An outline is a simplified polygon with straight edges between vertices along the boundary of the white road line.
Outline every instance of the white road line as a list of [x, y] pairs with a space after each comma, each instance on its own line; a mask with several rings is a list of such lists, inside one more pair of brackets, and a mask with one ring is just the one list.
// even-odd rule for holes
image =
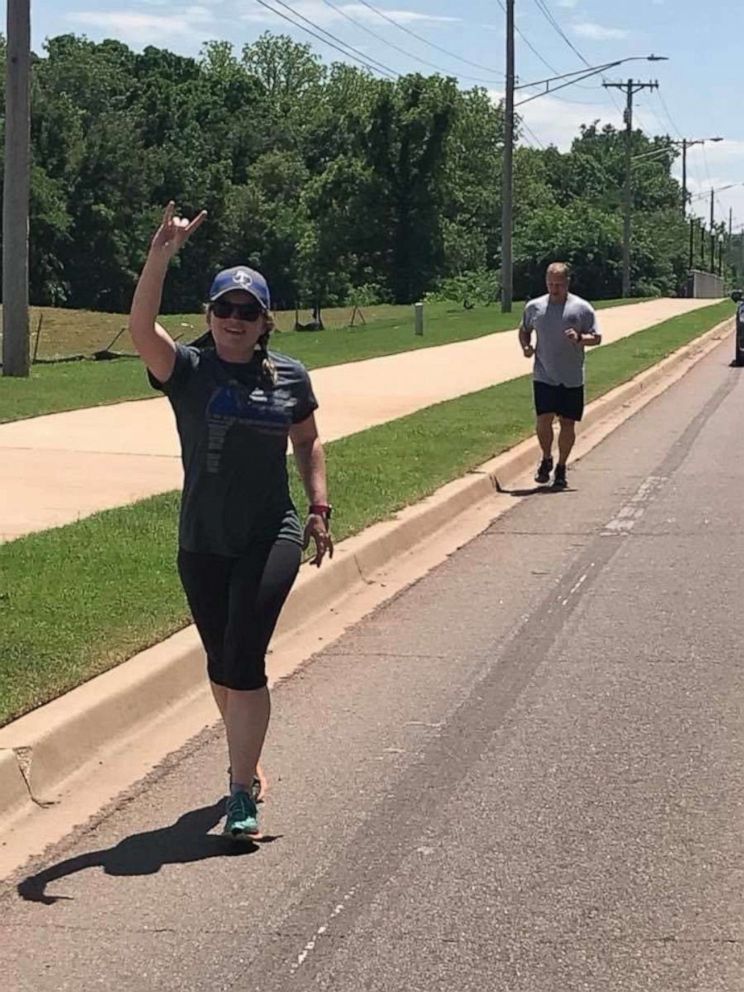
[[343, 902], [337, 904], [329, 915], [327, 923], [320, 926], [315, 932], [312, 937], [306, 944], [291, 967], [291, 973], [296, 973], [300, 967], [304, 964], [310, 954], [316, 947], [319, 939], [327, 932], [330, 922], [337, 917], [343, 912], [345, 905], [354, 895], [355, 889], [351, 889], [343, 898]]
[[602, 536], [615, 536], [619, 534], [627, 535], [644, 514], [647, 507], [668, 478], [663, 476], [649, 476], [641, 485], [633, 496], [608, 523], [602, 532]]
[[[565, 606], [567, 605], [569, 601], [571, 596], [579, 590], [586, 580], [588, 576], [588, 572], [585, 572], [579, 579], [570, 590], [565, 599], [562, 600], [562, 605]], [[592, 568], [594, 563], [591, 563], [589, 567]]]

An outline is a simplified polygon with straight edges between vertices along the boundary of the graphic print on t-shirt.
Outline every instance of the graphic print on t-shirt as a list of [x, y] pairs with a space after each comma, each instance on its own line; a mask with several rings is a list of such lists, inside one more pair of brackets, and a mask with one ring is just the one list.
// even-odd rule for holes
[[208, 429], [208, 449], [206, 469], [209, 474], [219, 473], [221, 457], [229, 431], [234, 428], [247, 429], [281, 438], [285, 438], [292, 421], [291, 412], [294, 398], [288, 391], [281, 389], [263, 390], [259, 388], [250, 389], [239, 382], [233, 380], [217, 387], [209, 399], [206, 409]]

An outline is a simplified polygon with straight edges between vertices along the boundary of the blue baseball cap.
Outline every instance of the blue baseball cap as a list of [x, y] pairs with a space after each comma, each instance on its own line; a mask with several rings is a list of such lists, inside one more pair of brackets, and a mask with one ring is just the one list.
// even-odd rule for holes
[[209, 293], [209, 301], [212, 302], [229, 292], [239, 290], [251, 293], [258, 301], [262, 308], [267, 312], [271, 306], [269, 286], [263, 275], [257, 271], [245, 266], [237, 266], [222, 271], [214, 278]]

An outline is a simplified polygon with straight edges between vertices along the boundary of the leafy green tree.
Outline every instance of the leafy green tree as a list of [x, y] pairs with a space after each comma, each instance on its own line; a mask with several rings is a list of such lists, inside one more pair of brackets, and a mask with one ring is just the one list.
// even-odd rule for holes
[[444, 158], [447, 138], [453, 123], [457, 91], [453, 80], [415, 75], [385, 86], [374, 106], [368, 135], [367, 158], [378, 177], [384, 181], [384, 198], [380, 203], [380, 214], [388, 229], [389, 245], [386, 253], [389, 267], [388, 281], [397, 302], [411, 302], [422, 296], [433, 284], [444, 260], [444, 247], [441, 217], [443, 200]]

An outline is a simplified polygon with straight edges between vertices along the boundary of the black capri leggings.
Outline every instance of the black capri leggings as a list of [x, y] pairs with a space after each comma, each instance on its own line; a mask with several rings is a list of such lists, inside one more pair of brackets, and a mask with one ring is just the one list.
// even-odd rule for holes
[[259, 545], [246, 556], [232, 557], [178, 550], [178, 569], [191, 611], [207, 655], [209, 679], [218, 685], [237, 690], [254, 690], [266, 686], [265, 656], [279, 616], [299, 570], [302, 551], [297, 543], [281, 539]]

